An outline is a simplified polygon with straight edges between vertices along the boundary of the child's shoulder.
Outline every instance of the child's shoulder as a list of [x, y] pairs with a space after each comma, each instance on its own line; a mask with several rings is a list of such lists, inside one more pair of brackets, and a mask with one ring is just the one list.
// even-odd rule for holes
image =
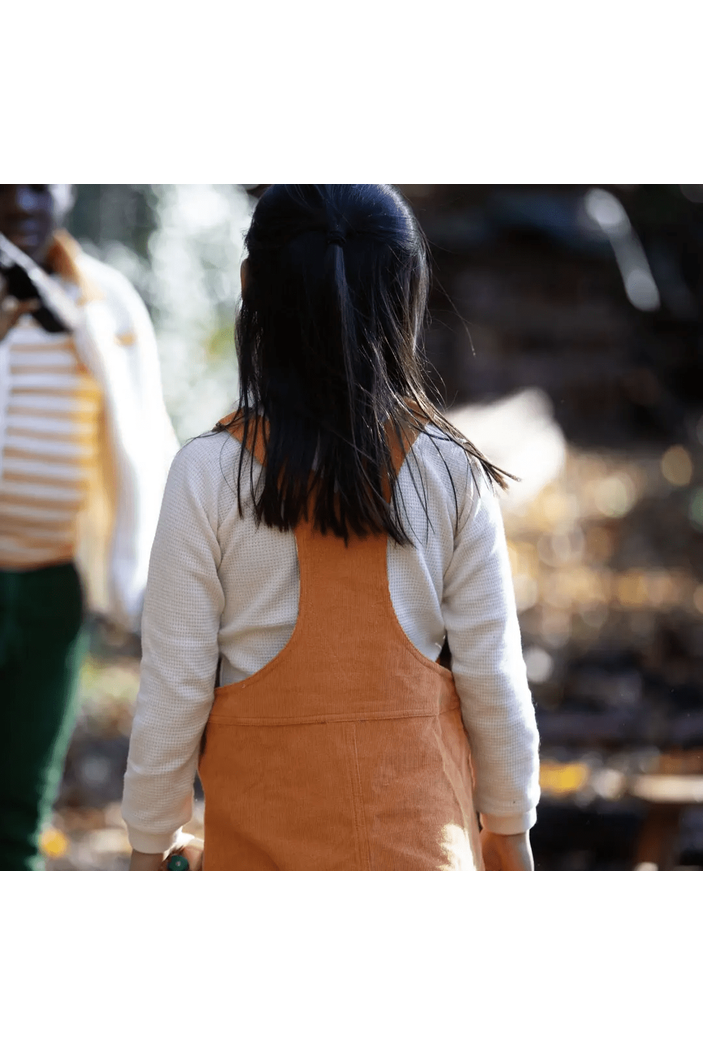
[[442, 466], [451, 472], [452, 476], [469, 477], [480, 467], [480, 463], [456, 438], [433, 423], [428, 423], [418, 435], [412, 448], [412, 453], [425, 463], [436, 466]]
[[171, 477], [182, 482], [197, 482], [202, 487], [209, 480], [220, 480], [223, 469], [230, 459], [227, 450], [230, 446], [233, 454], [239, 450], [239, 443], [226, 431], [218, 431], [213, 429], [188, 440], [176, 454], [171, 467]]
[[412, 477], [417, 466], [422, 476], [427, 481], [434, 481], [437, 487], [451, 497], [452, 502], [458, 501], [460, 506], [472, 507], [476, 501], [493, 501], [496, 497], [495, 487], [479, 459], [463, 446], [456, 438], [436, 425], [429, 423], [417, 437], [406, 459]]
[[223, 430], [211, 429], [187, 440], [176, 455], [176, 459], [184, 463], [205, 463], [218, 453], [227, 442], [232, 438], [228, 432]]

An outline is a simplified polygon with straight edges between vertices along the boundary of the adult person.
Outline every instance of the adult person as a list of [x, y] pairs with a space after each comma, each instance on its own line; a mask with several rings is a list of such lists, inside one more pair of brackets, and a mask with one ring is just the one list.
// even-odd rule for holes
[[0, 185], [0, 261], [0, 428], [0, 818], [0, 870], [35, 870], [44, 867], [39, 841], [55, 800], [76, 715], [76, 685], [84, 644], [83, 618], [86, 607], [132, 632], [138, 630], [149, 556], [165, 478], [178, 445], [163, 402], [156, 341], [146, 308], [127, 278], [84, 252], [63, 227], [73, 200], [73, 187], [65, 185]]
[[[141, 679], [122, 804], [133, 850], [131, 870], [161, 870], [174, 852], [192, 852], [180, 830], [190, 820], [196, 767], [205, 791], [204, 856], [197, 850], [188, 863], [207, 870], [532, 870], [529, 836], [539, 796], [537, 727], [522, 652], [505, 536], [494, 488], [507, 480], [433, 405], [423, 383], [421, 338], [429, 283], [427, 248], [410, 207], [390, 185], [271, 185], [258, 202], [248, 234], [237, 342], [240, 372], [239, 409], [211, 432], [188, 444], [172, 463], [153, 549], [144, 615]], [[437, 662], [447, 641], [452, 670]]]

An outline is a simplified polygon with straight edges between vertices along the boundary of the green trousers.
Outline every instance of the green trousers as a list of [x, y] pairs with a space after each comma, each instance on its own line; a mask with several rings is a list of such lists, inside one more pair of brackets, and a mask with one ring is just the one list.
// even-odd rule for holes
[[67, 564], [34, 571], [19, 572], [0, 570], [0, 870], [41, 870], [44, 866], [38, 843], [43, 828], [49, 819], [60, 785], [65, 759], [77, 713], [77, 681], [85, 645], [82, 593], [75, 566]]

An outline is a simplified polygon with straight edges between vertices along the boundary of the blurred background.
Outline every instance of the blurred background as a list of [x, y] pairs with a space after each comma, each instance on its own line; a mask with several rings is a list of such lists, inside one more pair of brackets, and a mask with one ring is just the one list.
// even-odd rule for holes
[[[537, 870], [700, 869], [703, 865], [703, 185], [398, 185], [416, 212], [431, 245], [435, 277], [427, 346], [432, 376], [450, 416], [489, 457], [521, 479], [502, 500], [524, 648], [541, 733], [543, 797], [533, 841]], [[262, 185], [81, 185], [68, 227], [86, 249], [124, 272], [144, 297], [157, 329], [167, 404], [181, 442], [211, 427], [236, 399], [237, 375], [232, 333], [244, 232]], [[129, 849], [120, 816], [120, 799], [139, 664], [139, 642], [93, 621], [90, 651], [81, 676], [82, 713], [66, 764], [62, 793], [43, 845], [50, 870], [125, 870]], [[199, 801], [191, 831], [201, 830], [203, 805]]]

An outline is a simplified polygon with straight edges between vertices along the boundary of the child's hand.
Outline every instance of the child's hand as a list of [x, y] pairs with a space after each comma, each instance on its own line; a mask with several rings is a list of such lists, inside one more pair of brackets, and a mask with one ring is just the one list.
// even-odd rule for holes
[[519, 870], [534, 871], [533, 857], [528, 832], [515, 835], [500, 835], [484, 829], [480, 833], [480, 838], [485, 870], [490, 871], [512, 871]]
[[183, 835], [177, 844], [168, 851], [161, 853], [142, 853], [133, 849], [131, 857], [129, 871], [154, 871], [167, 870], [168, 859], [174, 855], [179, 855], [184, 857], [188, 860], [191, 871], [202, 870], [204, 845], [203, 841], [192, 836]]
[[202, 870], [204, 848], [204, 844], [203, 840], [187, 835], [183, 835], [176, 846], [170, 850], [162, 864], [161, 870], [167, 870], [168, 862], [169, 858], [175, 855], [184, 856], [189, 863], [190, 867], [190, 871]]

